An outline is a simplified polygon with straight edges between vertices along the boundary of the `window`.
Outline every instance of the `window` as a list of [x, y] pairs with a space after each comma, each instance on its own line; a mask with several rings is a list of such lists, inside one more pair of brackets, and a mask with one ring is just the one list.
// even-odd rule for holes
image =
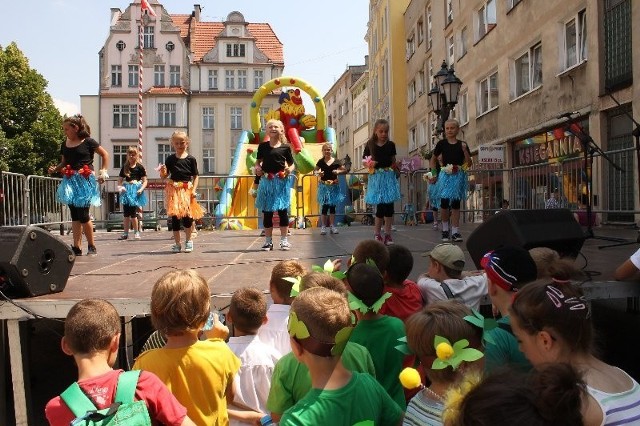
[[409, 130], [409, 132], [408, 139], [409, 137], [408, 146], [408, 150], [409, 152], [413, 151], [417, 149], [417, 129], [418, 128], [414, 127]]
[[454, 63], [455, 59], [455, 50], [454, 37], [455, 36], [451, 35], [447, 37], [447, 44], [448, 60], [448, 64], [451, 65]]
[[245, 70], [238, 70], [238, 89], [241, 90], [246, 90], [247, 88], [247, 71]]
[[171, 65], [170, 68], [170, 86], [180, 86], [180, 66], [178, 65]]
[[254, 70], [254, 89], [256, 90], [260, 88], [264, 83], [264, 71], [262, 70]]
[[245, 57], [245, 48], [246, 48], [245, 44], [235, 43], [228, 43], [226, 46], [226, 56], [229, 57]]
[[261, 107], [259, 113], [260, 117], [261, 129], [262, 130], [264, 131], [266, 128], [266, 121], [265, 117], [268, 112], [269, 112], [270, 108], [268, 107]]
[[145, 26], [143, 32], [143, 45], [144, 49], [152, 49], [155, 47], [154, 44], [154, 26]]
[[202, 129], [208, 129], [206, 130], [214, 129], [215, 127], [214, 108], [212, 107], [203, 107], [202, 110]]
[[464, 56], [467, 52], [468, 48], [468, 32], [467, 27], [465, 27], [461, 29], [459, 40], [460, 41], [459, 46], [459, 56], [460, 58]]
[[429, 115], [429, 138], [430, 144], [428, 145], [432, 148], [434, 148], [437, 141], [437, 136], [438, 116], [433, 112], [432, 111]]
[[137, 87], [139, 83], [138, 66], [139, 65], [128, 65], [128, 86], [131, 87]]
[[408, 103], [409, 105], [413, 104], [416, 100], [416, 84], [415, 80], [412, 80], [409, 85], [408, 88]]
[[424, 70], [420, 70], [418, 74], [417, 87], [418, 91], [418, 95], [423, 95], [426, 91], [426, 83], [425, 74]]
[[510, 10], [515, 7], [515, 6], [521, 2], [521, 0], [508, 0], [508, 10]]
[[429, 58], [427, 62], [427, 70], [429, 82], [431, 84], [434, 74], [433, 69], [433, 65], [432, 58]]
[[424, 30], [424, 23], [422, 18], [420, 18], [417, 23], [417, 42], [419, 46], [422, 42], [423, 42], [425, 37]]
[[158, 86], [163, 87], [166, 85], [164, 83], [165, 79], [165, 66], [163, 65], [154, 65], [154, 86]]
[[137, 124], [137, 104], [129, 104], [127, 105], [113, 105], [113, 128], [135, 128]]
[[452, 0], [445, 0], [446, 19], [446, 23], [447, 25], [453, 21], [453, 13]]
[[513, 97], [518, 97], [538, 87], [542, 84], [542, 59], [541, 44], [538, 43], [514, 61], [513, 80], [512, 82], [515, 90], [514, 89]]
[[127, 155], [128, 145], [117, 145], [113, 144], [113, 168], [117, 169], [121, 169], [125, 165], [127, 161]]
[[234, 90], [235, 86], [235, 71], [233, 70], [226, 70], [225, 73], [225, 89], [228, 90]]
[[383, 63], [382, 70], [382, 91], [385, 95], [389, 90], [389, 81], [388, 66], [386, 58]]
[[406, 48], [406, 58], [407, 60], [412, 57], [415, 52], [415, 41], [414, 34], [412, 33], [407, 41]]
[[496, 72], [478, 82], [478, 115], [483, 114], [497, 107], [498, 105], [498, 73]]
[[158, 103], [158, 126], [163, 127], [176, 127], [176, 103]]
[[468, 109], [468, 91], [463, 91], [465, 92], [460, 93], [457, 106], [458, 110], [458, 115], [461, 125], [467, 124], [469, 120]]
[[432, 21], [431, 6], [429, 5], [426, 10], [427, 22], [427, 49], [430, 49], [432, 46]]
[[230, 125], [231, 130], [237, 130], [242, 129], [242, 108], [240, 107], [231, 107], [230, 110], [230, 121], [231, 119]]
[[586, 10], [582, 10], [573, 18], [565, 24], [565, 28], [564, 35], [565, 35], [564, 46], [565, 57], [564, 60], [564, 70], [584, 62], [587, 58], [587, 45]]
[[218, 71], [216, 70], [209, 70], [208, 75], [208, 80], [209, 90], [218, 90]]
[[339, 146], [343, 146], [345, 142], [345, 134], [344, 130], [339, 132], [339, 138], [338, 140], [339, 142]]
[[632, 27], [631, 0], [606, 0], [605, 5], [604, 28], [604, 39], [605, 87], [609, 90], [616, 89], [633, 84]]
[[203, 162], [203, 173], [208, 174], [215, 174], [214, 168], [215, 162], [215, 148], [203, 148], [202, 160]]
[[496, 16], [496, 9], [495, 0], [489, 0], [477, 11], [477, 40], [482, 39], [489, 31], [495, 27], [497, 23]]
[[232, 162], [234, 157], [236, 152], [237, 146], [237, 138], [233, 138], [233, 135], [230, 144], [230, 153], [229, 160], [230, 158]]
[[115, 87], [120, 87], [122, 84], [122, 66], [120, 65], [112, 65], [111, 68], [111, 85]]
[[345, 129], [345, 142], [349, 142], [350, 138], [350, 129], [351, 128], [347, 127]]
[[159, 164], [165, 164], [166, 160], [172, 153], [172, 149], [170, 144], [159, 144], [158, 147], [158, 160]]

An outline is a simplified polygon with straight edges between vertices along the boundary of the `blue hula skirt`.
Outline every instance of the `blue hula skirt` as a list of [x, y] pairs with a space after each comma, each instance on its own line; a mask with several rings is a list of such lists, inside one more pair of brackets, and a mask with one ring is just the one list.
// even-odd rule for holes
[[449, 174], [445, 172], [441, 171], [438, 176], [438, 186], [440, 190], [440, 199], [459, 200], [463, 200], [466, 198], [467, 184], [467, 174], [464, 170], [459, 170], [455, 173]]
[[365, 202], [372, 205], [393, 203], [401, 198], [399, 183], [396, 177], [394, 170], [390, 169], [376, 169], [374, 173], [368, 175], [368, 179], [367, 188], [365, 196]]
[[86, 178], [77, 172], [70, 177], [64, 175], [60, 184], [57, 190], [57, 198], [61, 203], [72, 206], [78, 207], [101, 206], [101, 201], [97, 181], [93, 173]]
[[263, 211], [271, 212], [281, 210], [288, 210], [291, 203], [291, 187], [293, 175], [290, 175], [284, 178], [281, 178], [277, 176], [270, 178], [265, 175], [261, 177], [259, 185], [255, 204], [257, 208]]
[[437, 178], [435, 183], [431, 184], [431, 183], [428, 184], [428, 188], [427, 192], [430, 208], [439, 208], [441, 203], [440, 189], [440, 185], [441, 179]]
[[123, 186], [125, 190], [120, 196], [122, 205], [131, 206], [142, 207], [147, 204], [147, 197], [145, 191], [138, 195], [137, 191], [142, 187], [142, 182], [135, 181], [137, 182], [124, 182]]
[[326, 205], [335, 206], [343, 202], [346, 196], [340, 191], [340, 185], [337, 183], [325, 184], [324, 181], [320, 181], [318, 185], [317, 192], [317, 200], [320, 205]]

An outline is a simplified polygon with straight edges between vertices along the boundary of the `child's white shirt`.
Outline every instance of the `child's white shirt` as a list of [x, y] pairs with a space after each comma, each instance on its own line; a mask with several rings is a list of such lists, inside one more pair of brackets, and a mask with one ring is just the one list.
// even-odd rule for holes
[[278, 304], [272, 304], [268, 309], [267, 314], [268, 322], [260, 327], [258, 332], [258, 336], [262, 342], [274, 348], [283, 356], [290, 352], [291, 352], [290, 337], [287, 329], [290, 310], [290, 305]]

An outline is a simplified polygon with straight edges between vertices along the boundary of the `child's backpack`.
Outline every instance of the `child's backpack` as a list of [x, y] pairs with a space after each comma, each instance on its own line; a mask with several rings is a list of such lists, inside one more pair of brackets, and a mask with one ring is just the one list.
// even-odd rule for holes
[[60, 396], [77, 418], [71, 422], [71, 426], [115, 426], [119, 425], [138, 426], [151, 426], [151, 421], [145, 401], [135, 401], [134, 396], [141, 370], [122, 372], [118, 378], [115, 399], [110, 407], [98, 410], [93, 402], [82, 390], [76, 382], [69, 386]]

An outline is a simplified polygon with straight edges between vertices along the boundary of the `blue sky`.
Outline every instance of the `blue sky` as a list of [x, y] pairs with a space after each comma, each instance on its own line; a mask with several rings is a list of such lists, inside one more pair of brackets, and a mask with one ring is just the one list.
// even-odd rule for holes
[[[63, 113], [73, 114], [79, 111], [80, 95], [98, 94], [98, 53], [107, 38], [109, 28], [110, 8], [117, 7], [124, 11], [130, 3], [123, 0], [15, 0], [3, 2], [0, 17], [0, 46], [5, 47], [14, 40], [31, 65], [50, 82], [47, 90]], [[269, 22], [284, 46], [285, 60], [285, 74], [295, 76], [308, 82], [324, 94], [349, 65], [362, 65], [368, 50], [364, 39], [367, 27], [369, 2], [365, 0], [320, 0], [316, 2], [264, 2], [256, 0], [165, 0], [160, 2], [170, 14], [189, 14], [196, 3], [203, 8], [201, 16], [202, 21], [223, 21], [230, 12], [237, 10], [242, 13], [248, 22]], [[287, 3], [294, 5], [292, 12], [276, 5]]]

